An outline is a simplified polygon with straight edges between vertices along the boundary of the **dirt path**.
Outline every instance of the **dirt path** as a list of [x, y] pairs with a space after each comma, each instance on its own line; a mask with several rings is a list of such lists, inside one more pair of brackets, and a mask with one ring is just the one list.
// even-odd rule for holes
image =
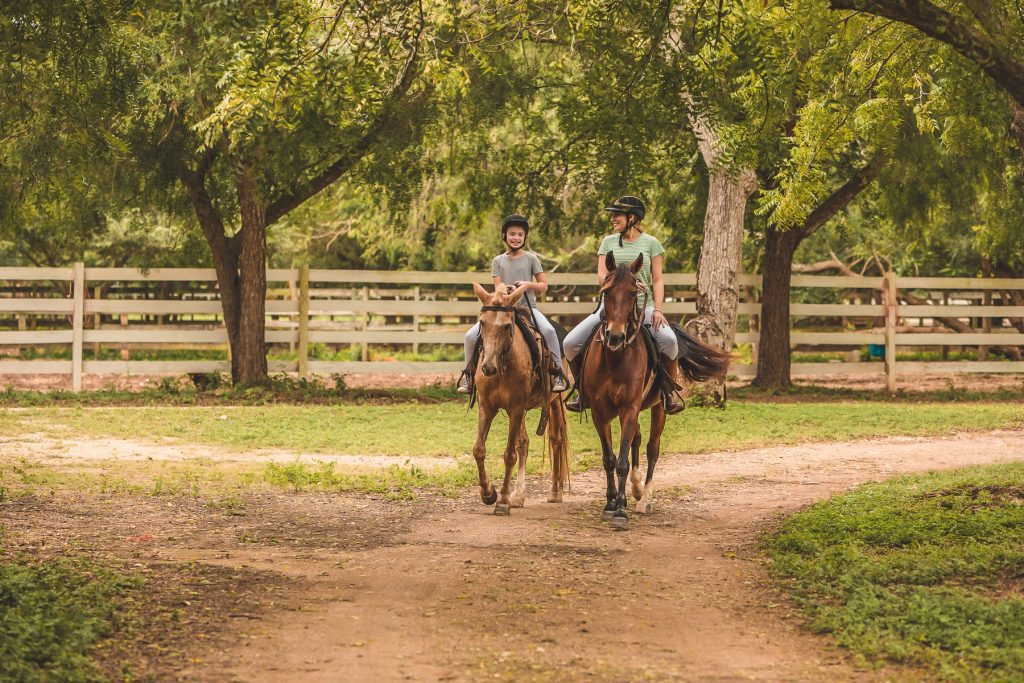
[[[912, 671], [859, 669], [823, 639], [802, 632], [788, 605], [771, 589], [755, 548], [760, 533], [781, 516], [832, 493], [901, 473], [1018, 460], [1024, 452], [1024, 432], [1008, 431], [937, 439], [908, 438], [759, 449], [739, 452], [664, 456], [655, 479], [663, 490], [650, 517], [633, 516], [630, 531], [618, 533], [599, 521], [604, 474], [591, 472], [574, 478], [574, 492], [562, 505], [545, 504], [540, 482], [534, 482], [526, 507], [497, 519], [468, 491], [457, 499], [429, 499], [413, 505], [349, 496], [283, 495], [248, 502], [249, 517], [212, 519], [209, 510], [146, 509], [146, 500], [124, 516], [134, 523], [111, 533], [122, 534], [155, 528], [174, 529], [134, 553], [139, 562], [200, 566], [275, 577], [274, 585], [291, 587], [287, 595], [261, 600], [258, 581], [249, 600], [263, 605], [253, 619], [227, 620], [203, 657], [174, 669], [173, 675], [182, 679], [288, 681], [391, 680], [804, 681], [915, 679]], [[33, 518], [25, 508], [17, 520], [0, 521], [28, 536], [41, 526], [67, 530], [69, 516]], [[75, 516], [103, 514], [103, 505], [76, 509]]]

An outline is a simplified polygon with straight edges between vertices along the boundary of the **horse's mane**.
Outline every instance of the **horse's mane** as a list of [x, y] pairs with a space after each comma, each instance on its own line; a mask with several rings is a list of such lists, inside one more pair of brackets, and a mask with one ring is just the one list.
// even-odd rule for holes
[[629, 264], [618, 264], [615, 270], [606, 281], [605, 287], [609, 287], [613, 285], [617, 284], [626, 278], [635, 279]]

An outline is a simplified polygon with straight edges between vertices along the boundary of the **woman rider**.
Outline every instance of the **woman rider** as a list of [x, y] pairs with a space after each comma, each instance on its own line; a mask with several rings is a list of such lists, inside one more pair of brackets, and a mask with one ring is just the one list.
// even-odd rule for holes
[[[604, 238], [598, 250], [597, 269], [598, 284], [603, 285], [608, 272], [605, 265], [605, 254], [612, 252], [617, 264], [632, 263], [641, 253], [644, 257], [643, 265], [637, 276], [637, 286], [642, 301], [646, 292], [646, 307], [644, 313], [644, 323], [650, 327], [662, 355], [663, 366], [670, 377], [679, 384], [678, 353], [678, 341], [663, 312], [664, 297], [663, 266], [664, 248], [657, 239], [644, 233], [641, 224], [645, 214], [645, 205], [636, 196], [624, 196], [606, 207], [614, 233]], [[564, 341], [564, 352], [571, 365], [574, 377], [579, 377], [582, 361], [581, 353], [594, 328], [601, 323], [601, 307], [569, 332]], [[667, 414], [675, 414], [684, 409], [671, 392], [667, 393], [664, 402]], [[578, 396], [565, 407], [574, 412], [582, 412], [582, 397]]]

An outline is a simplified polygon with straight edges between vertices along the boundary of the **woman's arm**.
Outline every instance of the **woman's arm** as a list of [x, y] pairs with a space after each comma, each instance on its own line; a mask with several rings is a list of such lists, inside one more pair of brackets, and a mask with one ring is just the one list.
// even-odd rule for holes
[[663, 276], [663, 255], [658, 255], [652, 259], [651, 264], [653, 292], [654, 298], [654, 312], [652, 316], [652, 325], [654, 329], [658, 329], [663, 325], [667, 324], [667, 320], [664, 314], [663, 310], [665, 295], [665, 290]]

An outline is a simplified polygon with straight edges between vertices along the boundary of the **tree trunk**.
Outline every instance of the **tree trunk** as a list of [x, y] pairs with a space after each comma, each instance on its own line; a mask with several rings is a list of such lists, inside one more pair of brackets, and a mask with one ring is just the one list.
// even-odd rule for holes
[[238, 344], [233, 347], [232, 364], [233, 382], [248, 385], [266, 382], [268, 374], [265, 338], [266, 256], [266, 204], [259, 192], [250, 166], [241, 166], [236, 169], [236, 185], [241, 220], [239, 265], [240, 287], [240, 310], [238, 328]]
[[[686, 323], [689, 332], [705, 343], [727, 350], [732, 348], [735, 338], [739, 289], [738, 276], [741, 270], [745, 212], [748, 199], [758, 186], [753, 169], [741, 169], [737, 174], [720, 164], [720, 140], [717, 134], [700, 115], [691, 114], [691, 121], [701, 153], [710, 174], [708, 201], [697, 280], [697, 316]], [[711, 382], [710, 387], [715, 401], [720, 404], [724, 399], [724, 379]]]
[[769, 228], [767, 232], [762, 272], [761, 328], [757, 364], [757, 373], [751, 385], [763, 388], [785, 390], [791, 387], [790, 326], [790, 292], [793, 256], [804, 237], [803, 231], [799, 229], [784, 231]]
[[781, 232], [773, 228], [768, 228], [763, 265], [761, 328], [756, 376], [751, 384], [762, 388], [784, 390], [791, 386], [790, 327], [789, 307], [793, 256], [803, 240], [812, 235], [848, 204], [879, 175], [887, 159], [880, 152], [864, 167], [856, 171], [849, 180], [836, 190], [810, 213], [802, 226]]
[[237, 351], [240, 345], [240, 320], [242, 307], [241, 282], [239, 272], [239, 260], [238, 239], [227, 237], [223, 222], [206, 189], [202, 171], [193, 172], [185, 170], [181, 174], [181, 180], [187, 191], [205, 238], [210, 248], [217, 277], [225, 327], [227, 332], [232, 359], [232, 381], [238, 380]]

